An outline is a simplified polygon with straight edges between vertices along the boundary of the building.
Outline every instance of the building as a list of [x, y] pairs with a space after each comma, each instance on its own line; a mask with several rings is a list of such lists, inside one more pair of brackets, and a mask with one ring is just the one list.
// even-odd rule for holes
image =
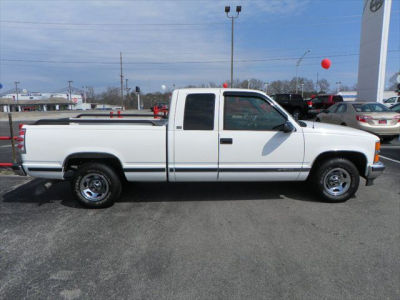
[[23, 89], [23, 92], [18, 94], [14, 93], [7, 94], [0, 98], [0, 111], [7, 112], [30, 111], [43, 111], [66, 110], [81, 110], [92, 109], [91, 105], [87, 105], [87, 103], [83, 103], [82, 95], [72, 93], [70, 97], [68, 93], [51, 93], [29, 92]]
[[[357, 99], [358, 94], [357, 91], [342, 91], [337, 94], [342, 96], [344, 101], [356, 101]], [[383, 96], [383, 98], [384, 100], [398, 95], [397, 94], [395, 91], [384, 91]]]

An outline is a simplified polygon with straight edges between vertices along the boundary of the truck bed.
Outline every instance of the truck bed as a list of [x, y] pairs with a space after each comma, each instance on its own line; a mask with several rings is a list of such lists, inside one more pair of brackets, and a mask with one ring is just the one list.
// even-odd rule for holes
[[114, 155], [120, 162], [127, 180], [132, 181], [166, 181], [166, 120], [121, 118], [110, 119], [94, 118], [87, 119], [79, 118], [67, 118], [69, 119], [39, 120], [33, 125], [26, 125], [27, 134], [25, 139], [26, 151], [22, 156], [24, 170], [31, 176], [58, 179], [63, 179], [63, 168], [69, 156], [80, 153], [95, 153], [99, 155], [103, 153]]

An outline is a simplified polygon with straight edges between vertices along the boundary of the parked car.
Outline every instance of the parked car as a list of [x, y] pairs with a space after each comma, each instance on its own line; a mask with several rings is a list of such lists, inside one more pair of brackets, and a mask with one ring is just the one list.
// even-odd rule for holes
[[349, 103], [343, 102], [344, 103], [339, 103], [332, 106], [328, 109], [317, 115], [316, 121], [352, 127], [372, 133], [380, 137], [382, 140], [389, 141], [399, 136], [400, 132], [400, 115], [398, 112], [392, 111], [382, 104], [374, 102], [353, 102]]
[[151, 111], [154, 111], [154, 108], [157, 107], [159, 111], [160, 110], [168, 110], [168, 104], [166, 103], [156, 103], [152, 108], [151, 106]]
[[311, 107], [308, 111], [309, 115], [314, 116], [327, 109], [333, 105], [340, 102], [343, 102], [343, 97], [340, 95], [319, 95], [311, 99]]
[[388, 107], [390, 107], [396, 104], [400, 103], [400, 96], [395, 96], [390, 98], [389, 98], [383, 101], [383, 104]]
[[390, 107], [390, 110], [400, 113], [400, 103], [396, 104]]
[[308, 108], [307, 104], [303, 99], [303, 97], [299, 94], [276, 94], [271, 96], [276, 102], [277, 102], [297, 120], [303, 118], [307, 116]]
[[263, 92], [244, 89], [178, 89], [173, 92], [169, 119], [154, 119], [153, 115], [146, 115], [139, 119], [138, 115], [128, 115], [110, 119], [108, 115], [92, 117], [87, 115], [71, 118], [38, 120], [34, 125], [23, 125], [17, 141], [21, 154], [21, 162], [17, 167], [29, 176], [60, 180], [70, 180], [73, 193], [78, 201], [88, 207], [105, 207], [113, 204], [121, 194], [123, 181], [140, 182], [190, 182], [263, 181], [308, 181], [311, 190], [318, 192], [321, 198], [331, 202], [345, 201], [357, 192], [361, 175], [369, 186], [383, 172], [384, 166], [379, 160], [380, 141], [376, 136], [351, 128], [296, 120]]

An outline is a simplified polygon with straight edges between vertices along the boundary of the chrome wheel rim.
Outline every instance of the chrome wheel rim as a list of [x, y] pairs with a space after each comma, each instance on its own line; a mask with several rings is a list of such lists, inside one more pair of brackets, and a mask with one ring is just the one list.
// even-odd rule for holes
[[81, 180], [80, 185], [80, 192], [83, 197], [87, 200], [93, 202], [97, 202], [103, 200], [107, 195], [109, 191], [109, 183], [103, 175], [94, 173], [86, 174]]
[[351, 183], [351, 177], [349, 173], [349, 172], [342, 168], [334, 168], [327, 173], [324, 178], [324, 190], [329, 194], [333, 196], [340, 196], [347, 192], [349, 190]]

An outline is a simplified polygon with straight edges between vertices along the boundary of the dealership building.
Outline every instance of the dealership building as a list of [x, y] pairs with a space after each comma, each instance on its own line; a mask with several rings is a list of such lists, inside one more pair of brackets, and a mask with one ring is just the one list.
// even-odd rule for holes
[[21, 93], [12, 93], [4, 95], [0, 99], [0, 105], [1, 111], [6, 112], [33, 111], [46, 111], [69, 110], [81, 110], [92, 109], [91, 104], [83, 103], [82, 95], [77, 94], [59, 93], [50, 93], [28, 92], [25, 90]]

